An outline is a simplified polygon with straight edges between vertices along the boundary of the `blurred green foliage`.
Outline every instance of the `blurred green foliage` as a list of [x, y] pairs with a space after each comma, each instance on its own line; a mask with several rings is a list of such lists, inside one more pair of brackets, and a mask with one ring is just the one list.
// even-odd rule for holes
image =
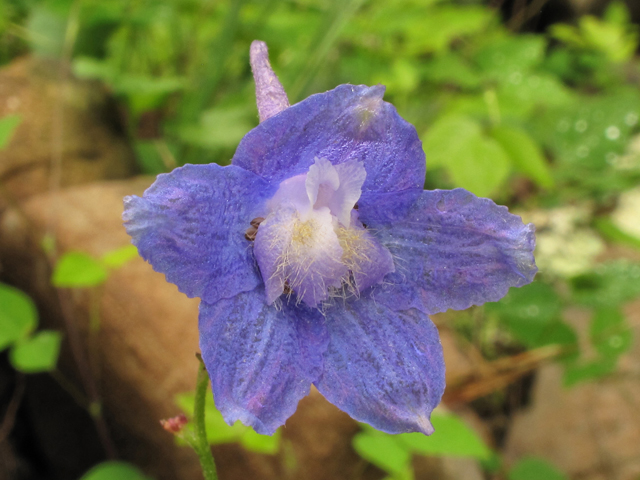
[[135, 467], [132, 465], [125, 462], [117, 461], [108, 461], [97, 465], [82, 476], [80, 480], [150, 480], [150, 477], [146, 476]]
[[437, 410], [432, 413], [431, 421], [436, 431], [430, 438], [420, 433], [408, 433], [396, 435], [392, 435], [380, 432], [367, 425], [362, 425], [362, 431], [355, 436], [353, 440], [354, 449], [362, 457], [390, 474], [390, 478], [397, 480], [410, 480], [414, 478], [411, 463], [412, 456], [417, 454], [437, 456], [469, 457], [488, 462], [492, 457], [493, 453], [486, 445], [482, 439], [457, 416], [449, 413], [444, 413]]
[[498, 14], [478, 1], [434, 0], [263, 1], [255, 0], [174, 0], [163, 2], [116, 0], [106, 3], [95, 0], [44, 0], [31, 4], [25, 17], [26, 36], [33, 51], [44, 56], [62, 56], [67, 42], [76, 75], [101, 80], [118, 99], [142, 170], [155, 174], [185, 163], [228, 163], [240, 138], [257, 123], [247, 47], [257, 37], [270, 45], [272, 62], [293, 102], [343, 83], [386, 84], [388, 100], [417, 128], [424, 142], [429, 169], [428, 186], [464, 187], [479, 195], [508, 198], [513, 192], [513, 177], [527, 177], [548, 201], [556, 202], [596, 195], [604, 198], [639, 182], [640, 168], [621, 168], [620, 162], [640, 116], [640, 92], [632, 85], [639, 68], [633, 57], [639, 37], [622, 2], [612, 2], [603, 18], [582, 17], [577, 25], [554, 25], [549, 35], [512, 33], [501, 24]]
[[62, 335], [58, 332], [47, 330], [35, 332], [38, 324], [38, 312], [30, 297], [16, 288], [0, 283], [0, 351], [9, 348], [9, 359], [13, 367], [18, 371], [25, 373], [36, 373], [52, 371], [56, 368]]
[[84, 288], [95, 287], [103, 284], [107, 279], [111, 270], [119, 268], [129, 261], [138, 256], [136, 247], [132, 245], [127, 245], [108, 252], [100, 258], [97, 259], [86, 253], [77, 251], [68, 251], [59, 258], [56, 264], [52, 275], [51, 282], [54, 286], [62, 288]]
[[8, 144], [12, 137], [15, 130], [20, 123], [21, 119], [18, 115], [11, 115], [0, 119], [0, 150], [5, 148]]
[[514, 465], [507, 475], [508, 480], [567, 480], [567, 477], [554, 466], [542, 459], [531, 457], [520, 460], [516, 465]]

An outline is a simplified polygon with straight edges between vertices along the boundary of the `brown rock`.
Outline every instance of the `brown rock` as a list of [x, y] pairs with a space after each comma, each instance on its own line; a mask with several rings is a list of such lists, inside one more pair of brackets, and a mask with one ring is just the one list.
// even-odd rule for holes
[[[62, 80], [59, 65], [31, 57], [22, 57], [0, 71], [0, 118], [10, 115], [20, 115], [21, 121], [8, 145], [0, 154], [0, 182], [9, 196], [17, 200], [55, 188], [86, 183], [97, 180], [125, 178], [132, 175], [134, 168], [133, 156], [121, 132], [113, 131], [117, 122], [111, 114], [106, 93], [93, 84], [68, 77]], [[51, 185], [50, 180], [53, 164], [60, 177]]]

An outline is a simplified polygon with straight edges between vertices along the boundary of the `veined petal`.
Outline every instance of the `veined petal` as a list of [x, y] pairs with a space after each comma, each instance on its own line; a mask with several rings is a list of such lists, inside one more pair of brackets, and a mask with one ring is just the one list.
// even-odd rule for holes
[[395, 108], [389, 103], [382, 101], [384, 87], [380, 85], [372, 87], [347, 85], [342, 85], [328, 92], [311, 96], [303, 101], [288, 108], [263, 122], [244, 137], [233, 158], [233, 164], [251, 171], [274, 183], [278, 183], [289, 177], [307, 172], [316, 157], [329, 160], [334, 166], [351, 159], [362, 160], [367, 176], [361, 191], [389, 192], [423, 187], [426, 166], [423, 150], [415, 128], [399, 116]]
[[235, 166], [221, 167], [215, 164], [204, 165], [186, 165], [167, 174], [159, 175], [156, 181], [141, 197], [133, 196], [126, 197], [123, 217], [126, 229], [143, 258], [149, 262], [156, 271], [166, 274], [167, 280], [177, 285], [180, 290], [190, 297], [200, 297], [206, 302], [214, 303], [221, 298], [229, 298], [240, 292], [251, 290], [262, 282], [254, 261], [249, 242], [243, 236], [252, 219], [261, 215], [266, 199], [275, 192], [265, 181], [254, 174]]
[[250, 292], [244, 292], [231, 299], [223, 299], [213, 305], [202, 302], [200, 308], [199, 327], [201, 352], [210, 377], [216, 405], [229, 425], [238, 420], [253, 427], [258, 433], [271, 435], [295, 412], [299, 400], [309, 393], [311, 382], [316, 379], [322, 369], [322, 355], [327, 346], [328, 340], [324, 319], [319, 311], [299, 306], [291, 306], [285, 303], [280, 311], [264, 302], [264, 289], [260, 287]]
[[350, 225], [351, 213], [362, 192], [362, 186], [366, 178], [366, 172], [361, 162], [352, 159], [344, 163], [334, 166], [326, 159], [316, 159], [315, 163], [311, 166], [306, 178], [306, 188], [310, 201], [314, 208], [328, 207], [333, 215], [338, 219], [339, 223], [348, 228]]
[[325, 311], [330, 340], [325, 356], [323, 373], [315, 383], [320, 392], [331, 402], [357, 420], [368, 423], [375, 428], [389, 433], [418, 432], [430, 434], [434, 431], [429, 419], [431, 412], [439, 402], [445, 388], [443, 353], [436, 328], [427, 316], [416, 310], [397, 312], [368, 298], [363, 298]]
[[531, 282], [537, 270], [533, 255], [535, 240], [533, 224], [524, 225], [520, 217], [509, 213], [506, 207], [496, 205], [492, 200], [478, 197], [462, 189], [424, 191], [419, 199], [409, 207], [401, 201], [398, 209], [390, 202], [381, 210], [373, 197], [361, 200], [359, 213], [361, 218], [391, 252], [395, 259], [396, 272], [387, 276], [384, 284], [374, 292], [375, 299], [396, 309], [417, 308], [428, 314], [454, 309], [462, 309], [501, 299], [512, 285], [518, 287]]

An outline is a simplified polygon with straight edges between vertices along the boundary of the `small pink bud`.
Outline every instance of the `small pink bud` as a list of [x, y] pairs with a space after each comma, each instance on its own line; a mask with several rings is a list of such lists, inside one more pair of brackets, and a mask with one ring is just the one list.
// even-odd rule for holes
[[164, 429], [171, 433], [176, 434], [180, 432], [184, 426], [188, 421], [187, 417], [182, 413], [172, 418], [164, 419], [160, 420], [160, 423]]

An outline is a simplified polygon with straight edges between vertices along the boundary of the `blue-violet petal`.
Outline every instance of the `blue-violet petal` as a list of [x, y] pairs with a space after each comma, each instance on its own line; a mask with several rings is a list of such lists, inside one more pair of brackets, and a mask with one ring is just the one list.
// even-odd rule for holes
[[430, 421], [430, 413], [440, 401], [445, 385], [443, 352], [436, 327], [426, 315], [414, 309], [397, 313], [367, 297], [360, 300], [337, 305], [325, 312], [330, 341], [325, 356], [324, 371], [315, 384], [320, 392], [331, 402], [357, 420], [368, 423], [375, 428], [389, 433], [418, 432], [430, 434], [434, 431]]
[[362, 191], [388, 192], [423, 187], [426, 167], [424, 153], [415, 128], [399, 116], [394, 106], [382, 100], [384, 87], [380, 85], [374, 87], [347, 85], [341, 85], [333, 90], [311, 96], [261, 123], [243, 138], [233, 158], [233, 164], [251, 171], [276, 184], [287, 178], [307, 172], [317, 157], [326, 159], [336, 165], [351, 159], [362, 161], [367, 175]]
[[535, 243], [533, 224], [524, 225], [520, 217], [509, 213], [506, 207], [496, 205], [492, 200], [478, 197], [462, 189], [425, 191], [409, 209], [401, 199], [399, 208], [395, 208], [393, 202], [377, 203], [373, 197], [360, 199], [360, 219], [373, 230], [380, 241], [390, 250], [395, 260], [396, 272], [387, 276], [383, 285], [374, 292], [375, 299], [396, 309], [417, 308], [428, 314], [445, 311], [450, 308], [459, 310], [502, 298], [512, 286], [519, 287], [532, 281], [537, 270], [533, 255]]
[[166, 274], [167, 280], [177, 285], [180, 291], [191, 297], [199, 297], [206, 302], [213, 303], [222, 298], [229, 298], [240, 292], [253, 289], [263, 282], [256, 268], [250, 243], [245, 239], [244, 234], [252, 219], [262, 215], [265, 200], [275, 192], [264, 180], [252, 173], [234, 166], [221, 167], [215, 164], [202, 165], [186, 165], [167, 174], [159, 175], [156, 181], [141, 197], [133, 196], [126, 197], [123, 217], [127, 231], [142, 257], [150, 263], [156, 271]]
[[271, 435], [295, 412], [299, 400], [309, 393], [311, 382], [315, 380], [322, 369], [322, 354], [326, 348], [328, 340], [324, 319], [319, 311], [285, 303], [280, 310], [266, 305], [264, 289], [260, 287], [250, 292], [244, 292], [231, 299], [223, 299], [213, 305], [202, 302], [200, 306], [199, 328], [201, 353], [210, 377], [216, 406], [230, 425], [239, 420], [246, 425], [252, 426], [258, 433]]

